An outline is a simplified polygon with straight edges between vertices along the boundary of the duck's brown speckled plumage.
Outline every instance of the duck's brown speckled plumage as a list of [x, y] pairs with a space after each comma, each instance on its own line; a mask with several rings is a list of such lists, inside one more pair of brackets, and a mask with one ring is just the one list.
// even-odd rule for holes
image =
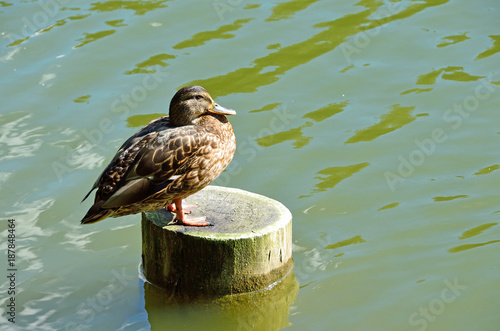
[[147, 211], [157, 210], [171, 204], [177, 199], [182, 199], [202, 189], [218, 177], [232, 159], [235, 149], [235, 138], [231, 125], [224, 114], [235, 114], [233, 110], [226, 109], [214, 103], [207, 91], [200, 86], [189, 86], [178, 91], [172, 100], [169, 115], [152, 121], [126, 141], [120, 148], [110, 163], [99, 177], [86, 197], [97, 187], [94, 203], [81, 222], [86, 223], [93, 223], [109, 217], [115, 217]]

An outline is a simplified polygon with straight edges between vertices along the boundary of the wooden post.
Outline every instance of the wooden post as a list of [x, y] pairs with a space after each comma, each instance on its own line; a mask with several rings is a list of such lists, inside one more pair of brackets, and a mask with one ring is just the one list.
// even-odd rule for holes
[[175, 296], [187, 298], [219, 296], [229, 294], [250, 292], [264, 288], [285, 276], [292, 268], [292, 217], [288, 209], [278, 202], [266, 197], [237, 189], [214, 186], [208, 187], [186, 199], [186, 203], [199, 205], [193, 212], [192, 216], [205, 216], [213, 226], [201, 227], [194, 227], [175, 225], [166, 225], [174, 218], [173, 214], [164, 210], [142, 213], [142, 265], [145, 278], [154, 285], [167, 289]]

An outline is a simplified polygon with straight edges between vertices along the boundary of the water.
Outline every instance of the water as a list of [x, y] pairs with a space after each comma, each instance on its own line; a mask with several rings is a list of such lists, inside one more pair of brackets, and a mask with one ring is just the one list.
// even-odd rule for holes
[[[500, 76], [498, 70], [500, 45], [499, 6], [497, 1], [301, 1], [249, 2], [113, 1], [93, 2], [52, 0], [48, 1], [0, 2], [0, 70], [1, 74], [0, 161], [2, 238], [8, 239], [8, 219], [15, 219], [16, 324], [8, 322], [9, 280], [0, 282], [1, 329], [60, 330], [214, 329], [301, 330], [497, 330], [500, 301], [498, 297], [500, 232], [499, 217]], [[139, 215], [111, 219], [89, 226], [78, 225], [90, 204], [79, 202], [122, 142], [151, 119], [166, 113], [170, 99], [179, 87], [192, 83], [203, 84], [219, 103], [239, 113], [231, 119], [239, 144], [234, 161], [216, 183], [259, 193], [281, 201], [293, 212], [294, 275], [273, 289], [229, 303], [173, 303], [140, 280], [138, 269], [141, 251]], [[7, 254], [1, 263], [7, 276]]]

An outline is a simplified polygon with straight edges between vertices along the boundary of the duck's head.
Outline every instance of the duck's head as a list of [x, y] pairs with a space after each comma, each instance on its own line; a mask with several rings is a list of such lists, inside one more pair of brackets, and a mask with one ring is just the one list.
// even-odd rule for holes
[[171, 125], [175, 126], [179, 126], [196, 124], [197, 120], [202, 116], [209, 114], [234, 115], [237, 113], [234, 110], [223, 107], [214, 102], [212, 98], [204, 88], [200, 86], [193, 85], [181, 88], [173, 97], [170, 104], [169, 115]]

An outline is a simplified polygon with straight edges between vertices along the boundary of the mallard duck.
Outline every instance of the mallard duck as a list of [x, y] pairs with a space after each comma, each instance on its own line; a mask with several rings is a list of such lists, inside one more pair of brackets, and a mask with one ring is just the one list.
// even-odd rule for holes
[[170, 102], [169, 115], [153, 120], [126, 141], [119, 149], [109, 164], [98, 178], [82, 202], [97, 188], [94, 203], [80, 223], [85, 224], [94, 223], [109, 217], [116, 217], [164, 208], [176, 213], [174, 223], [193, 226], [204, 226], [211, 225], [202, 217], [185, 216], [190, 212], [183, 207], [182, 200], [204, 188], [219, 176], [233, 158], [236, 145], [232, 127], [225, 115], [235, 115], [236, 111], [218, 105], [202, 86], [188, 86], [178, 90]]

